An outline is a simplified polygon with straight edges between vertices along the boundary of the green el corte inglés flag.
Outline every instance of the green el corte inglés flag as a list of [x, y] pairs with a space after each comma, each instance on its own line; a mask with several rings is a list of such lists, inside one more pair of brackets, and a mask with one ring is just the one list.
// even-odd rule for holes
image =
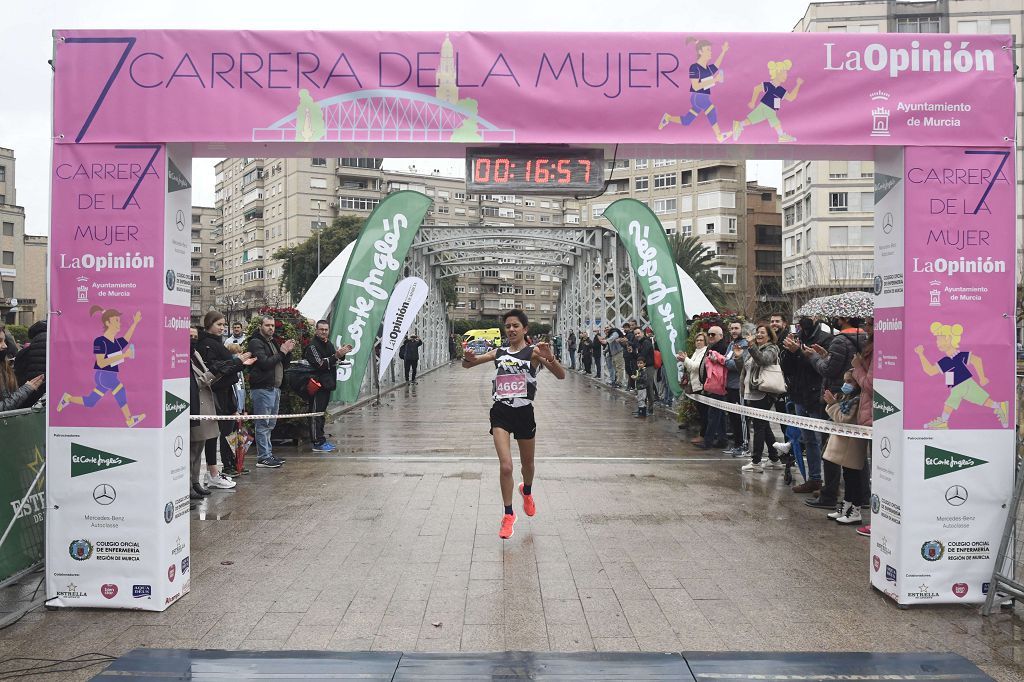
[[353, 403], [356, 399], [372, 352], [376, 334], [397, 280], [401, 274], [407, 252], [431, 204], [431, 199], [415, 191], [399, 191], [390, 195], [372, 212], [357, 239], [343, 277], [331, 321], [331, 335], [337, 347], [348, 342], [354, 348], [345, 358], [352, 363], [339, 366], [337, 386], [331, 400]]
[[[687, 320], [677, 271], [663, 226], [648, 206], [634, 199], [621, 199], [608, 206], [603, 215], [611, 222], [626, 249], [647, 303], [647, 314], [666, 368], [676, 367], [675, 354], [685, 349]], [[675, 396], [681, 393], [677, 371], [666, 371], [666, 378]]]

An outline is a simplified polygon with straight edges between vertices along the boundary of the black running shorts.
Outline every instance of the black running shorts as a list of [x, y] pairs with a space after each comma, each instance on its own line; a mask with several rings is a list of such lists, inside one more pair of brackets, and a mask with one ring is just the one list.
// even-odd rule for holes
[[491, 428], [489, 432], [493, 434], [493, 428], [500, 428], [512, 434], [516, 440], [526, 440], [533, 439], [536, 434], [536, 426], [533, 405], [514, 408], [500, 402], [493, 402], [490, 412], [490, 422]]

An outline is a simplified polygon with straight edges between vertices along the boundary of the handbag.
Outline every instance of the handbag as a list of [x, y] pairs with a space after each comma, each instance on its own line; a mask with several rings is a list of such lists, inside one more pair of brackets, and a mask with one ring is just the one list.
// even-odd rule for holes
[[766, 393], [775, 394], [782, 394], [786, 393], [786, 385], [784, 376], [780, 365], [777, 363], [759, 367], [759, 371], [753, 374], [750, 379], [750, 384], [753, 389]]
[[727, 394], [727, 372], [724, 364], [724, 360], [723, 356], [715, 351], [710, 350], [706, 352], [703, 364], [705, 371], [705, 379], [703, 383], [703, 388], [704, 392], [713, 395], [722, 396]]

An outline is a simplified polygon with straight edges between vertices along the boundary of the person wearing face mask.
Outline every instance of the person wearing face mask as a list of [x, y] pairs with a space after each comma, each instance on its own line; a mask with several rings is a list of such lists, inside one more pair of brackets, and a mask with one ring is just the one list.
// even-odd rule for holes
[[41, 374], [24, 382], [19, 387], [10, 359], [16, 351], [7, 342], [6, 326], [0, 325], [0, 412], [8, 411], [30, 407], [34, 403], [33, 396], [44, 383], [45, 375]]
[[[870, 441], [833, 434], [830, 438], [824, 456], [825, 460], [841, 467], [844, 486], [844, 495], [842, 501], [837, 502], [835, 510], [827, 515], [832, 519], [843, 525], [859, 525], [862, 521], [860, 507], [863, 496], [862, 488], [867, 449]], [[844, 375], [839, 396], [826, 389], [824, 393], [824, 399], [827, 404], [827, 412], [830, 418], [837, 423], [857, 424], [861, 398], [860, 388], [855, 379], [853, 371], [849, 370]]]
[[[780, 362], [796, 415], [825, 420], [825, 408], [822, 399], [822, 377], [801, 350], [805, 347], [818, 346], [827, 349], [831, 341], [831, 335], [821, 329], [821, 324], [807, 316], [800, 318], [797, 331], [787, 334], [782, 340]], [[809, 429], [801, 429], [804, 455], [807, 463], [807, 480], [791, 488], [794, 493], [807, 494], [822, 489], [822, 433]]]

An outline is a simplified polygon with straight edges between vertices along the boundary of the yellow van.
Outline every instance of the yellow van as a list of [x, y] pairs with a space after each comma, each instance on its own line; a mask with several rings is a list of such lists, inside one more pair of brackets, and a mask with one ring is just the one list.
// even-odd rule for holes
[[501, 330], [498, 328], [491, 328], [487, 329], [477, 329], [469, 330], [462, 336], [462, 343], [463, 347], [473, 341], [482, 340], [486, 341], [493, 347], [499, 346], [501, 341]]

